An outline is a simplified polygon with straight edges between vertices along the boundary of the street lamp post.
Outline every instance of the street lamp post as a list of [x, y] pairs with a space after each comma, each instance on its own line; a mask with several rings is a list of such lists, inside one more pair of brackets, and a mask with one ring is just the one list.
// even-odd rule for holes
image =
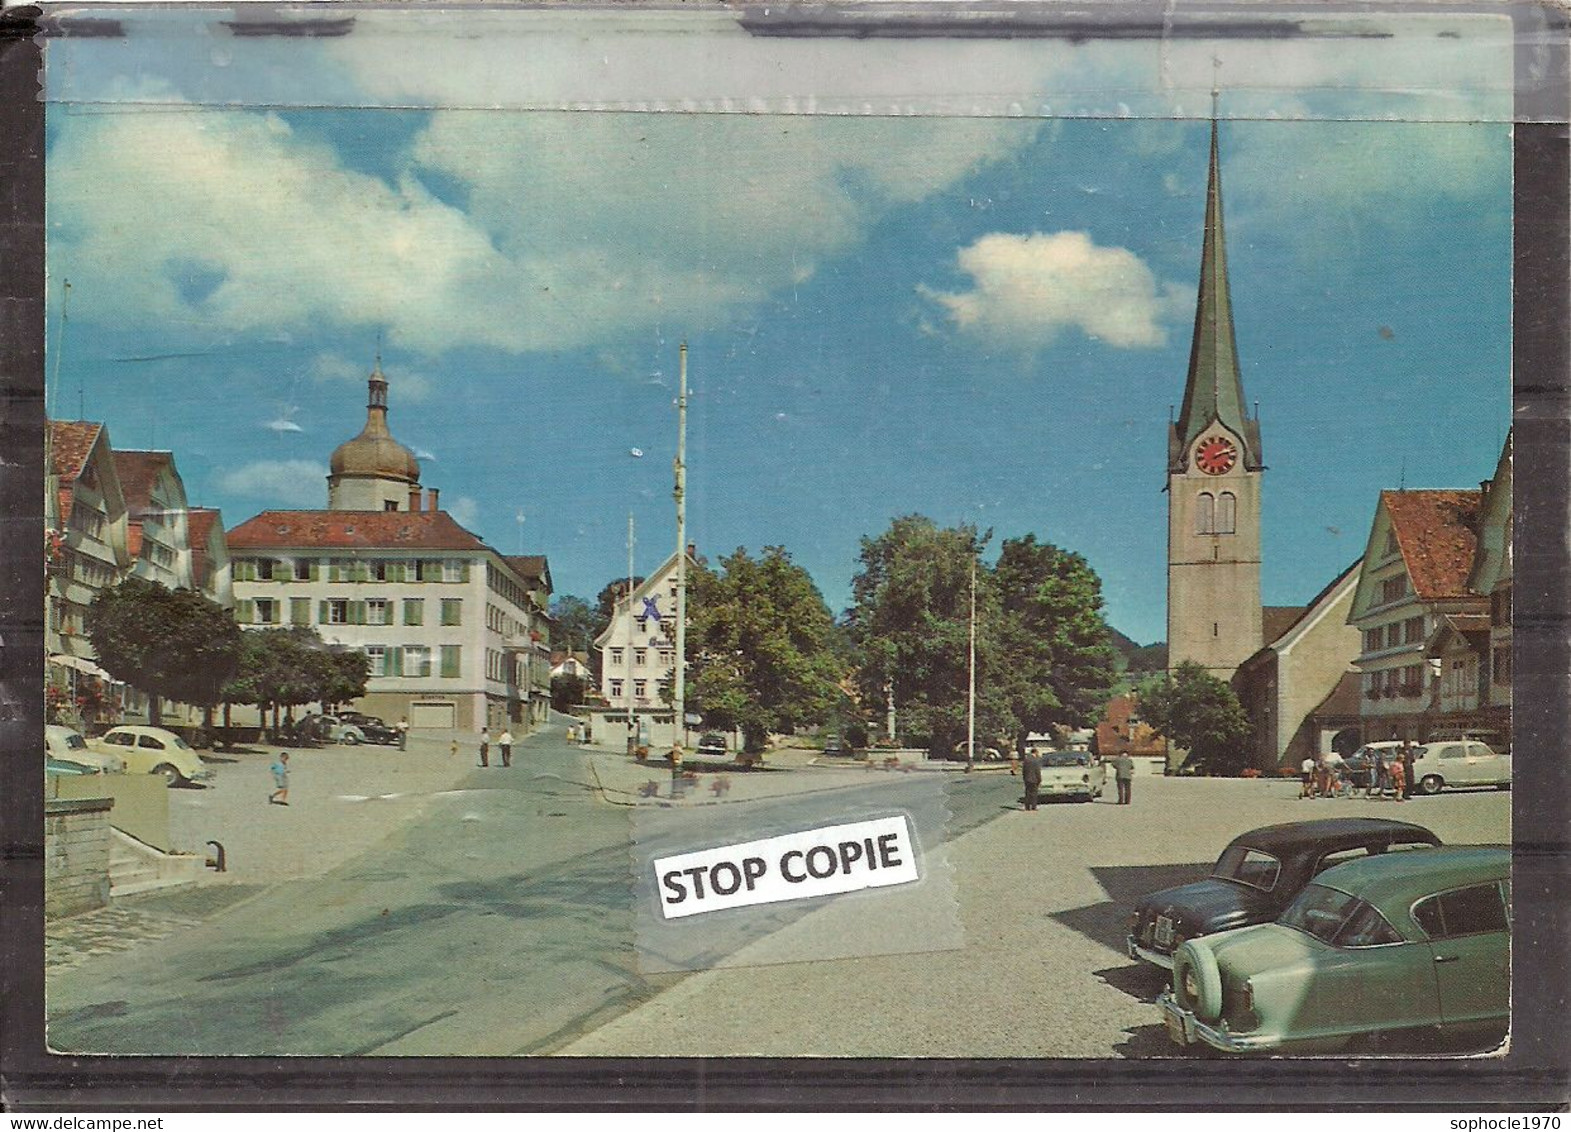
[[627, 636], [625, 644], [626, 677], [624, 686], [628, 730], [627, 753], [631, 758], [636, 756], [638, 735], [635, 712], [633, 655], [634, 651], [634, 559], [635, 533], [633, 512], [629, 510], [627, 536], [628, 565], [626, 594], [627, 612]]
[[672, 758], [673, 766], [680, 762], [685, 743], [686, 724], [685, 715], [686, 586], [686, 470], [687, 346], [684, 341], [680, 347], [678, 406], [678, 440], [674, 468], [674, 496], [676, 508], [676, 531], [675, 666], [673, 681]]

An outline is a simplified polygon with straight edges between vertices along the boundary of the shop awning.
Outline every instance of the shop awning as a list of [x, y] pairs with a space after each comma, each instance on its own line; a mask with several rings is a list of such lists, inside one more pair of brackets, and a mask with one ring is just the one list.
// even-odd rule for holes
[[84, 674], [107, 680], [112, 680], [108, 673], [94, 662], [85, 658], [77, 657], [64, 654], [56, 654], [49, 657], [49, 663], [61, 667], [75, 670]]

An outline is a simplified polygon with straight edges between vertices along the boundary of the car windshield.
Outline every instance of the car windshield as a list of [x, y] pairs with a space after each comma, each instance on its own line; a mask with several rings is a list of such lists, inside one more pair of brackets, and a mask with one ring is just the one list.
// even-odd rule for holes
[[87, 747], [85, 739], [79, 734], [73, 732], [65, 736], [65, 746], [71, 750], [81, 750]]
[[1088, 761], [1087, 756], [1073, 752], [1049, 752], [1044, 759], [1044, 765], [1050, 767], [1073, 767], [1086, 765]]
[[1247, 885], [1263, 891], [1272, 891], [1281, 872], [1281, 862], [1274, 855], [1242, 845], [1232, 845], [1225, 850], [1212, 873], [1213, 878], [1228, 880]]
[[1310, 884], [1277, 920], [1279, 924], [1301, 931], [1325, 943], [1341, 947], [1364, 947], [1401, 942], [1401, 938], [1375, 908], [1354, 896], [1322, 885]]

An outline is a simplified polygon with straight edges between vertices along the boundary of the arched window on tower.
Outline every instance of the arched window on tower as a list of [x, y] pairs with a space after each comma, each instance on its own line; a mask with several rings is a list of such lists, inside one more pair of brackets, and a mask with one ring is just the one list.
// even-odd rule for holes
[[1210, 492], [1202, 492], [1197, 497], [1195, 513], [1195, 534], [1210, 534], [1215, 533], [1215, 498]]
[[1230, 534], [1235, 533], [1236, 525], [1236, 496], [1230, 492], [1224, 492], [1219, 494], [1215, 529], [1217, 534]]

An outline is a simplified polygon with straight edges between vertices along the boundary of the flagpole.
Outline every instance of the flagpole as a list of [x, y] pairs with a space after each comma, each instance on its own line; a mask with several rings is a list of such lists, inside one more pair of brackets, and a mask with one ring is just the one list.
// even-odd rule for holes
[[675, 666], [673, 684], [673, 754], [678, 759], [685, 746], [686, 730], [685, 707], [686, 628], [686, 524], [685, 515], [686, 473], [687, 345], [684, 341], [680, 347], [678, 406], [678, 439], [674, 470], [675, 481], [674, 496], [676, 507], [676, 551]]
[[627, 539], [628, 565], [626, 597], [627, 606], [626, 671], [625, 689], [628, 729], [627, 752], [630, 757], [636, 756], [638, 734], [636, 722], [634, 688], [634, 667], [633, 663], [635, 624], [633, 603], [634, 599], [634, 553], [635, 539], [633, 514], [630, 509], [628, 517]]
[[970, 613], [968, 663], [968, 721], [966, 766], [970, 771], [974, 758], [975, 743], [976, 697], [976, 564], [974, 555], [971, 562], [970, 593]]

